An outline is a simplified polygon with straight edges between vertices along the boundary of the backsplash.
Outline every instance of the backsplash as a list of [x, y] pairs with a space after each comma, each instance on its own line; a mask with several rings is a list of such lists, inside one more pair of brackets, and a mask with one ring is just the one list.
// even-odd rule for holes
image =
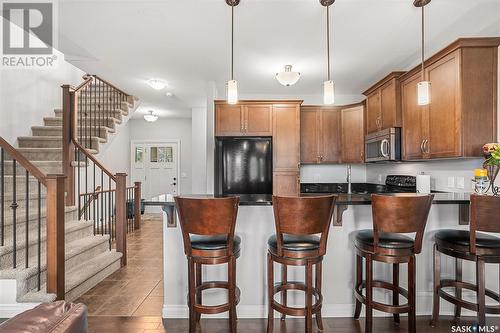
[[484, 159], [466, 159], [462, 160], [446, 160], [419, 162], [385, 163], [377, 164], [366, 164], [366, 181], [372, 183], [383, 183], [386, 176], [390, 174], [411, 175], [415, 175], [423, 173], [431, 176], [431, 189], [436, 190], [454, 192], [470, 192], [472, 189], [472, 181], [474, 169], [481, 168]]
[[[301, 183], [343, 183], [347, 182], [347, 165], [341, 164], [343, 165], [302, 165], [300, 171]], [[352, 167], [352, 182], [366, 182], [366, 169], [365, 165], [353, 164]]]

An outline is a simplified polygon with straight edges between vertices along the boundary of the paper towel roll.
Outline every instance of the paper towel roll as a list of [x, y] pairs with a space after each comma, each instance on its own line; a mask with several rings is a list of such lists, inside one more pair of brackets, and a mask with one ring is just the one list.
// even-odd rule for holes
[[416, 189], [417, 193], [422, 193], [427, 194], [431, 192], [430, 185], [430, 175], [417, 175], [416, 178]]

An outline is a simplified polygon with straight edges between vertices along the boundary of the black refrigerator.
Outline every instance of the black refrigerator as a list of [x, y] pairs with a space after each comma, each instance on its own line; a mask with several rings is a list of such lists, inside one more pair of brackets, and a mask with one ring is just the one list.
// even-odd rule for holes
[[222, 196], [239, 195], [241, 204], [270, 204], [272, 200], [272, 162], [273, 158], [272, 149], [272, 137], [216, 137], [215, 154], [215, 195]]

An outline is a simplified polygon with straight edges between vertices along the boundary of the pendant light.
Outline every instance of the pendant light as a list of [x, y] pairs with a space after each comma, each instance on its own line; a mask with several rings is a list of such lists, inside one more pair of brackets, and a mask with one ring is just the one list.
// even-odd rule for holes
[[154, 111], [150, 110], [149, 109], [148, 114], [143, 115], [144, 119], [148, 122], [156, 122], [154, 121], [158, 120], [158, 116], [154, 114]]
[[292, 65], [285, 65], [284, 71], [282, 72], [276, 73], [276, 78], [278, 82], [284, 86], [290, 86], [295, 84], [300, 78], [300, 72], [293, 72], [292, 69]]
[[236, 104], [238, 101], [238, 84], [236, 80], [234, 80], [234, 7], [239, 4], [240, 0], [226, 0], [226, 2], [231, 8], [231, 69], [230, 67], [231, 79], [227, 83], [226, 87], [227, 93], [227, 104]]
[[432, 1], [430, 0], [414, 0], [414, 7], [421, 7], [421, 75], [422, 79], [417, 85], [417, 105], [424, 106], [430, 104], [430, 98], [431, 100], [430, 91], [430, 82], [425, 80], [425, 72], [424, 74], [425, 66], [424, 64], [425, 60], [424, 48], [425, 46], [425, 30], [424, 11], [424, 7]]
[[325, 105], [330, 105], [334, 104], [335, 100], [335, 88], [334, 83], [331, 79], [330, 56], [330, 19], [329, 6], [333, 4], [336, 0], [320, 0], [321, 5], [326, 6], [326, 17], [327, 15], [326, 24], [327, 48], [327, 80], [323, 84], [323, 96]]

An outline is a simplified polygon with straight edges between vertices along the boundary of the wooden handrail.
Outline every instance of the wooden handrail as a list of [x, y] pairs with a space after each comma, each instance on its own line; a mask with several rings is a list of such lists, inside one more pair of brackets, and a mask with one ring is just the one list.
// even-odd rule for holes
[[116, 182], [116, 177], [101, 163], [94, 157], [92, 153], [88, 152], [86, 148], [84, 148], [75, 138], [74, 141], [75, 147], [87, 157], [98, 167], [105, 173], [114, 181]]
[[92, 83], [93, 79], [93, 77], [88, 75], [84, 75], [83, 77], [84, 81], [80, 85], [73, 89], [73, 92], [78, 92], [84, 88], [91, 83]]
[[125, 92], [114, 85], [112, 84], [108, 81], [102, 78], [97, 75], [93, 74], [86, 74], [92, 76], [97, 79], [103, 82], [119, 92], [127, 96], [131, 96], [131, 95]]
[[32, 175], [42, 184], [47, 187], [46, 175], [35, 166], [25, 157], [20, 153], [4, 139], [0, 136], [0, 146], [14, 159], [24, 168]]

